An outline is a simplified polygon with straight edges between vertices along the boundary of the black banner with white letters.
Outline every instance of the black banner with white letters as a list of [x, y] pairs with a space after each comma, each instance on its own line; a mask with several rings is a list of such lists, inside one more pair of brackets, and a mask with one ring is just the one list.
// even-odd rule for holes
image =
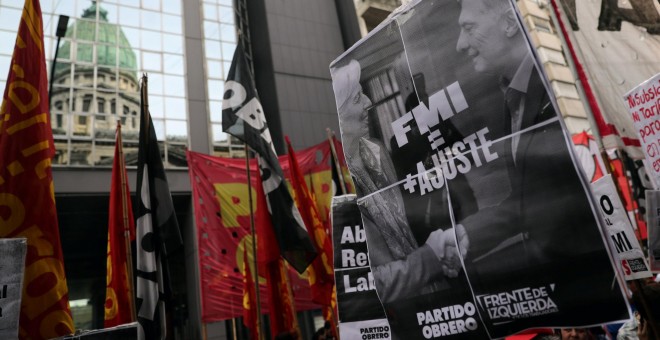
[[279, 163], [262, 107], [259, 100], [242, 43], [238, 43], [226, 81], [223, 98], [223, 130], [241, 140], [256, 152], [262, 180], [262, 184], [268, 203], [268, 210], [282, 257], [294, 268], [300, 273], [304, 272], [309, 264], [313, 261], [317, 253], [310, 239], [301, 216], [285, 183], [283, 173]]

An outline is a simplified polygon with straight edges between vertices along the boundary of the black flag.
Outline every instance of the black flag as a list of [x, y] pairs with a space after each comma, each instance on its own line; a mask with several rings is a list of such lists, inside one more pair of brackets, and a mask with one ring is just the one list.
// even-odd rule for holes
[[148, 109], [147, 82], [147, 77], [143, 75], [141, 94], [141, 114], [139, 140], [137, 184], [137, 206], [136, 241], [137, 261], [136, 278], [137, 282], [136, 303], [137, 318], [139, 323], [138, 332], [138, 339], [166, 339], [166, 332], [165, 301], [170, 294], [170, 290], [166, 263], [162, 261], [182, 244], [179, 228], [162, 162], [154, 128]]
[[262, 176], [262, 186], [267, 197], [268, 207], [275, 233], [282, 256], [301, 274], [316, 256], [316, 251], [309, 237], [299, 212], [295, 205], [286, 185], [281, 167], [278, 161], [265, 118], [263, 109], [258, 99], [246, 58], [240, 42], [236, 49], [225, 85], [223, 101], [223, 130], [243, 141], [256, 152], [259, 166]]

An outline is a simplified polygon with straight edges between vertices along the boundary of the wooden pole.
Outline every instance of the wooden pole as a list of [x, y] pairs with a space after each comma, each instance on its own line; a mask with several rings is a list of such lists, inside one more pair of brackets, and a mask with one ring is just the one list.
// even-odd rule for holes
[[327, 136], [331, 151], [331, 156], [333, 157], [336, 170], [339, 178], [341, 194], [343, 195], [348, 193], [347, 190], [344, 179], [342, 170], [339, 161], [335, 147], [334, 142], [334, 135], [330, 129], [326, 127]]
[[128, 283], [129, 296], [132, 297], [128, 300], [131, 312], [131, 321], [137, 320], [135, 307], [133, 299], [134, 294], [132, 256], [129, 223], [130, 223], [128, 213], [128, 204], [127, 200], [128, 194], [126, 188], [127, 182], [125, 168], [125, 163], [123, 151], [123, 145], [121, 131], [121, 123], [118, 119], [117, 124], [117, 138], [120, 174], [121, 183], [122, 210], [124, 242], [127, 261], [126, 262], [126, 267]]
[[[255, 227], [255, 220], [253, 206], [253, 200], [251, 186], [251, 177], [249, 159], [250, 159], [249, 152], [249, 148], [247, 144], [244, 144], [245, 155], [248, 187], [248, 193], [250, 217], [250, 223], [252, 238], [252, 249], [253, 261], [252, 261], [254, 272], [253, 278], [255, 286], [256, 305], [257, 311], [257, 331], [259, 340], [263, 339], [263, 334], [261, 324], [261, 309], [259, 285], [259, 279], [257, 259], [257, 237]], [[259, 182], [258, 185], [262, 185]]]

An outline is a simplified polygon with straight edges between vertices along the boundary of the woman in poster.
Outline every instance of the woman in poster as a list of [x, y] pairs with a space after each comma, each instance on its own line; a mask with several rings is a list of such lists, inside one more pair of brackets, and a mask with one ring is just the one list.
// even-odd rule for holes
[[[356, 60], [351, 60], [345, 65], [333, 69], [333, 85], [336, 95], [345, 155], [360, 198], [359, 203], [367, 235], [370, 262], [380, 300], [389, 303], [406, 297], [430, 293], [448, 287], [444, 276], [456, 277], [460, 268], [459, 259], [444, 255], [450, 253], [449, 248], [455, 248], [454, 231], [438, 229], [432, 232], [424, 244], [420, 246], [413, 235], [405, 214], [403, 200], [400, 190], [397, 186], [386, 188], [392, 183], [397, 182], [395, 170], [389, 153], [381, 141], [369, 135], [368, 109], [373, 105], [371, 101], [363, 92], [360, 84], [361, 66]], [[458, 234], [466, 232], [462, 228]]]

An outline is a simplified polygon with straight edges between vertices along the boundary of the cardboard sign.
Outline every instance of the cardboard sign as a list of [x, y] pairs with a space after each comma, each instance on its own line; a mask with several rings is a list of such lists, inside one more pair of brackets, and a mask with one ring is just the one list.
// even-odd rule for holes
[[650, 174], [655, 184], [660, 183], [660, 137], [660, 106], [660, 74], [658, 74], [647, 80], [630, 91], [624, 97], [628, 110], [632, 116], [634, 128], [639, 136], [642, 147], [642, 151], [650, 166], [652, 173]]

